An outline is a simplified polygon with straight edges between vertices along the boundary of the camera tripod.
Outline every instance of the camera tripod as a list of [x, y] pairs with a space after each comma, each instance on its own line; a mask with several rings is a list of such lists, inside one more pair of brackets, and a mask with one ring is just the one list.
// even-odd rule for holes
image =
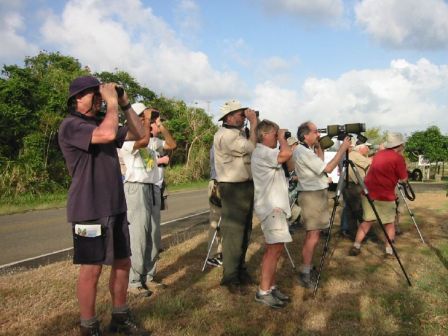
[[347, 149], [343, 162], [343, 166], [338, 183], [334, 198], [334, 204], [331, 215], [328, 232], [325, 242], [321, 258], [318, 272], [313, 294], [315, 297], [319, 284], [320, 278], [325, 260], [328, 250], [329, 242], [331, 238], [331, 233], [334, 222], [337, 206], [340, 204], [339, 201], [340, 196], [346, 182], [348, 182], [348, 168], [350, 166], [370, 205], [375, 215], [377, 223], [381, 228], [385, 236], [387, 241], [391, 247], [394, 255], [398, 262], [409, 286], [412, 286], [409, 278], [403, 266], [396, 250], [384, 227], [380, 217], [375, 207], [374, 202], [370, 197], [367, 189], [362, 179], [356, 166], [348, 157], [348, 151]]
[[[220, 231], [221, 219], [223, 217], [220, 217], [216, 228], [212, 238], [208, 246], [208, 251], [203, 264], [201, 272], [202, 270], [202, 273], [205, 269], [208, 258], [209, 259], [212, 248], [218, 233]], [[290, 253], [287, 247], [286, 243], [284, 243], [284, 247], [288, 257], [291, 263], [293, 269], [295, 270], [296, 267], [294, 263]]]
[[[407, 182], [403, 186], [400, 182], [398, 185], [398, 189], [400, 192], [402, 198], [411, 218], [418, 233], [423, 244], [426, 244], [421, 233], [417, 224], [413, 213], [410, 209], [406, 200], [407, 197], [411, 201], [415, 199], [415, 195], [409, 183]], [[408, 187], [413, 195], [414, 196], [409, 196], [405, 188]]]

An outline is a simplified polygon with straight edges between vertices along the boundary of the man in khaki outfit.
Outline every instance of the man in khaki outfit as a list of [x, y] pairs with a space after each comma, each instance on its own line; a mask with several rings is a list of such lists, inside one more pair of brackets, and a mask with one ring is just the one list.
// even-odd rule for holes
[[[217, 132], [214, 137], [215, 166], [218, 180], [222, 206], [221, 213], [222, 251], [223, 257], [223, 277], [220, 285], [226, 286], [232, 292], [239, 290], [241, 285], [251, 284], [252, 280], [245, 267], [245, 257], [252, 229], [252, 222], [254, 191], [250, 165], [251, 161], [251, 154], [255, 148], [256, 140], [255, 129], [258, 123], [257, 116], [254, 110], [242, 106], [238, 99], [225, 102], [221, 109], [222, 116], [219, 120], [223, 122], [222, 126]], [[243, 129], [246, 118], [250, 121], [250, 130], [248, 139]]]
[[[341, 228], [343, 236], [348, 236], [354, 239], [358, 226], [362, 221], [362, 216], [363, 212], [361, 202], [361, 198], [362, 188], [357, 179], [352, 168], [349, 165], [348, 169], [349, 175], [349, 180], [346, 186], [343, 190], [344, 204], [345, 202], [344, 212], [347, 227]], [[372, 159], [368, 157], [370, 143], [365, 143], [356, 145], [349, 153], [349, 158], [356, 167], [362, 180], [364, 180], [367, 171], [371, 164]]]

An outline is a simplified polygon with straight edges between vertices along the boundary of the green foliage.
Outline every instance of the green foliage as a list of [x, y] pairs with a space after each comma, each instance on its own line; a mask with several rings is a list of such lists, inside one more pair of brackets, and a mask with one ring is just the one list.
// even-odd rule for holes
[[[67, 95], [69, 84], [75, 77], [92, 73], [88, 67], [83, 68], [77, 59], [64, 55], [42, 51], [37, 56], [25, 58], [24, 67], [13, 65], [4, 65], [0, 77], [0, 194], [0, 198], [11, 197], [24, 193], [31, 195], [37, 195], [43, 192], [50, 192], [67, 188], [70, 181], [61, 152], [57, 143], [57, 133], [59, 125], [67, 113]], [[165, 124], [177, 142], [177, 147], [171, 155], [171, 164], [184, 164], [185, 167], [176, 168], [172, 170], [182, 176], [176, 177], [169, 173], [167, 174], [172, 180], [197, 181], [208, 175], [209, 167], [208, 153], [216, 127], [213, 123], [212, 118], [205, 113], [203, 109], [189, 107], [181, 100], [169, 99], [162, 96], [158, 97], [153, 91], [140, 85], [134, 78], [124, 71], [117, 70], [113, 73], [103, 72], [93, 74], [104, 82], [116, 82], [123, 85], [131, 102], [140, 101], [159, 110], [168, 119]]]
[[405, 150], [409, 158], [413, 161], [418, 161], [418, 155], [422, 155], [426, 158], [431, 162], [448, 161], [448, 136], [441, 134], [440, 129], [436, 126], [432, 126], [423, 131], [418, 131], [413, 133], [407, 140]]
[[364, 137], [365, 135], [368, 139], [367, 141], [372, 144], [375, 145], [380, 145], [380, 144], [385, 142], [386, 136], [386, 132], [382, 132], [380, 127], [374, 127], [366, 130], [366, 132], [364, 132]]

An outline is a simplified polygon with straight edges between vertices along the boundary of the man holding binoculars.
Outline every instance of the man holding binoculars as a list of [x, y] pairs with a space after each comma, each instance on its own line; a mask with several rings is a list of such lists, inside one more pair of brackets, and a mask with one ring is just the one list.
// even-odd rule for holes
[[328, 174], [336, 167], [351, 144], [350, 138], [346, 135], [335, 156], [327, 163], [324, 162], [324, 154], [322, 149], [319, 144], [320, 133], [314, 123], [309, 121], [301, 124], [298, 128], [297, 137], [300, 142], [293, 154], [296, 174], [298, 178], [298, 189], [300, 192], [298, 198], [299, 205], [302, 210], [301, 214], [306, 231], [305, 239], [302, 250], [302, 264], [299, 276], [299, 282], [302, 287], [309, 288], [313, 286], [314, 282], [311, 275], [313, 254], [320, 237], [320, 231], [329, 228], [329, 222], [328, 199], [327, 193], [328, 185]]
[[[224, 103], [221, 109], [222, 117], [218, 120], [223, 121], [223, 125], [214, 136], [215, 165], [221, 198], [221, 228], [223, 243], [222, 247], [223, 259], [223, 277], [220, 285], [227, 287], [233, 293], [239, 291], [242, 285], [251, 284], [252, 280], [245, 267], [245, 257], [249, 242], [252, 229], [252, 220], [254, 193], [254, 188], [251, 171], [251, 155], [256, 145], [256, 134], [255, 130], [258, 122], [256, 111], [242, 106], [238, 100], [233, 99]], [[243, 129], [246, 118], [250, 121], [250, 131], [247, 139]]]
[[[102, 269], [102, 265], [112, 265], [109, 284], [113, 307], [111, 322], [109, 328], [110, 333], [122, 333], [128, 335], [148, 335], [148, 333], [136, 325], [132, 319], [127, 304], [127, 291], [130, 266], [130, 247], [126, 205], [117, 152], [125, 140], [138, 140], [144, 136], [143, 126], [130, 104], [126, 92], [119, 96], [116, 83], [101, 83], [93, 76], [81, 76], [72, 81], [69, 88], [68, 108], [69, 114], [62, 122], [59, 128], [58, 140], [72, 179], [67, 201], [67, 218], [72, 227], [74, 246], [74, 264], [80, 264], [77, 291], [81, 322], [80, 329], [81, 335], [101, 335], [100, 326], [95, 314], [95, 304], [98, 282]], [[127, 118], [127, 126], [123, 127], [118, 126], [119, 105]], [[97, 117], [103, 101], [107, 104], [107, 110], [103, 120]]]

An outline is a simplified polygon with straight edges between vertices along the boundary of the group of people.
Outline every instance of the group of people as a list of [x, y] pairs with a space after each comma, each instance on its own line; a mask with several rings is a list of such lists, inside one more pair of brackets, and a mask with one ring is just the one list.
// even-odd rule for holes
[[[129, 335], [150, 335], [134, 319], [127, 304], [128, 293], [146, 296], [151, 294], [150, 285], [161, 285], [155, 278], [157, 261], [161, 249], [160, 222], [160, 211], [163, 195], [163, 168], [170, 160], [164, 151], [176, 148], [176, 142], [164, 125], [158, 111], [141, 103], [130, 104], [126, 91], [119, 97], [115, 83], [101, 83], [93, 76], [81, 76], [72, 81], [69, 88], [68, 114], [59, 127], [58, 140], [72, 180], [68, 194], [67, 217], [72, 226], [74, 249], [73, 262], [80, 265], [76, 291], [80, 310], [80, 335], [102, 335], [101, 328], [95, 310], [97, 287], [103, 264], [111, 266], [109, 288], [112, 300], [112, 314], [108, 332]], [[277, 264], [286, 243], [292, 241], [287, 219], [291, 215], [287, 181], [285, 177], [283, 166], [289, 171], [295, 171], [299, 193], [298, 200], [306, 233], [302, 249], [302, 263], [298, 280], [303, 287], [309, 288], [314, 282], [312, 259], [321, 231], [329, 227], [327, 174], [337, 166], [350, 146], [350, 138], [345, 138], [333, 159], [325, 164], [319, 141], [319, 133], [314, 122], [305, 122], [298, 127], [296, 142], [286, 139], [286, 131], [270, 120], [259, 121], [257, 112], [234, 99], [226, 102], [221, 109], [222, 126], [215, 134], [211, 153], [212, 177], [209, 185], [212, 231], [219, 227], [220, 234], [218, 255], [207, 262], [224, 267], [221, 284], [234, 294], [254, 282], [246, 267], [245, 259], [251, 236], [253, 212], [260, 221], [266, 243], [261, 269], [261, 277], [255, 300], [274, 308], [284, 307], [290, 298], [279, 290], [275, 277]], [[365, 181], [381, 215], [388, 216], [391, 211], [391, 192], [399, 179], [404, 180], [406, 170], [401, 153], [404, 141], [397, 135], [385, 145], [389, 149], [374, 157]], [[359, 227], [351, 255], [359, 254], [360, 244], [374, 219], [364, 206], [364, 221]], [[383, 221], [392, 240], [394, 235], [387, 217]], [[119, 153], [125, 166], [124, 178], [120, 172]], [[107, 111], [102, 119], [98, 116], [104, 101]], [[119, 124], [120, 108], [126, 119], [124, 126]], [[250, 127], [244, 128], [247, 119]], [[158, 138], [160, 132], [164, 140]]]
[[[298, 192], [297, 202], [300, 208], [301, 221], [306, 231], [302, 248], [301, 263], [298, 281], [302, 287], [309, 288], [315, 285], [317, 275], [313, 262], [313, 256], [323, 230], [329, 229], [328, 176], [345, 158], [345, 154], [350, 153], [348, 158], [355, 163], [369, 191], [369, 197], [373, 200], [390, 239], [394, 239], [393, 225], [391, 226], [390, 216], [395, 214], [395, 187], [399, 181], [405, 181], [407, 177], [405, 162], [402, 153], [404, 146], [403, 135], [389, 132], [384, 151], [374, 156], [373, 161], [367, 156], [369, 144], [357, 143], [354, 149], [349, 135], [343, 139], [336, 154], [329, 162], [325, 162], [318, 129], [313, 122], [308, 121], [298, 126], [297, 137], [285, 138], [286, 131], [270, 120], [259, 120], [254, 110], [243, 106], [238, 100], [229, 100], [220, 108], [222, 125], [215, 135], [212, 149], [213, 159], [211, 163], [214, 174], [210, 186], [219, 195], [220, 205], [219, 210], [213, 211], [214, 217], [211, 233], [219, 226], [220, 237], [219, 264], [223, 266], [221, 285], [227, 287], [231, 293], [241, 292], [246, 285], [254, 283], [244, 263], [252, 229], [252, 217], [254, 212], [260, 222], [266, 244], [261, 267], [261, 276], [255, 300], [274, 308], [284, 307], [291, 298], [279, 290], [275, 278], [277, 263], [286, 243], [291, 242], [292, 238], [288, 226], [288, 219], [291, 215], [291, 206], [288, 195], [288, 184], [284, 173], [294, 171]], [[349, 167], [350, 179], [344, 191], [347, 225], [357, 236], [348, 255], [359, 255], [361, 243], [376, 218], [374, 213], [363, 192], [358, 180]], [[391, 248], [386, 242], [386, 256], [391, 254]], [[219, 265], [211, 257], [209, 264], [215, 266]], [[244, 127], [249, 120], [249, 128]]]
[[[80, 265], [77, 286], [77, 295], [80, 311], [80, 335], [96, 336], [103, 334], [95, 310], [97, 287], [103, 264], [111, 266], [109, 285], [113, 308], [108, 332], [129, 335], [150, 335], [134, 320], [127, 304], [128, 293], [146, 296], [151, 295], [150, 286], [161, 286], [162, 282], [155, 280], [157, 260], [161, 251], [160, 212], [163, 201], [163, 166], [169, 163], [169, 157], [165, 152], [176, 147], [175, 141], [163, 123], [158, 111], [141, 103], [130, 104], [126, 92], [119, 96], [116, 83], [100, 83], [94, 76], [81, 76], [72, 81], [69, 88], [68, 114], [59, 127], [58, 140], [72, 179], [68, 195], [67, 208], [67, 220], [71, 223], [74, 243], [74, 263]], [[119, 106], [127, 120], [124, 126], [119, 125]], [[98, 116], [104, 101], [106, 105], [106, 112], [103, 119]], [[125, 166], [123, 178], [120, 171], [119, 153]], [[159, 138], [159, 133], [163, 136], [163, 140]]]

